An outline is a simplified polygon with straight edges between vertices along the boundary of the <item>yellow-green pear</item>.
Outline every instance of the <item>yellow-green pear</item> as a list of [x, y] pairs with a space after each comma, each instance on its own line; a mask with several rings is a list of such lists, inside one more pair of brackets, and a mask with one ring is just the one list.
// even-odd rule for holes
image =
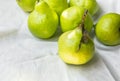
[[37, 5], [36, 3], [35, 10], [29, 15], [28, 20], [28, 26], [31, 33], [35, 36], [39, 38], [49, 38], [55, 34], [53, 33], [55, 33], [58, 26], [58, 22], [59, 22], [57, 13], [50, 8], [46, 2], [43, 1], [39, 2]]
[[[84, 64], [90, 61], [94, 55], [94, 44], [90, 37], [88, 36], [86, 36], [86, 40], [83, 40], [82, 42], [83, 33], [82, 35], [82, 30], [78, 28], [77, 28], [73, 30], [71, 30], [66, 32], [61, 35], [58, 41], [58, 51], [59, 55], [63, 61], [69, 64], [73, 64], [77, 65]], [[83, 42], [86, 41], [88, 42]]]
[[[60, 23], [62, 31], [64, 32], [75, 29], [82, 21], [82, 17], [86, 9], [83, 7], [74, 6], [70, 7], [63, 11], [60, 17]], [[91, 32], [93, 25], [93, 21], [91, 16], [88, 11], [88, 14], [85, 20], [85, 29], [90, 32]]]
[[109, 46], [116, 45], [120, 45], [120, 14], [116, 13], [108, 13], [104, 15], [99, 19], [99, 20], [96, 26], [95, 31], [97, 39], [102, 43], [106, 45], [111, 45]]
[[26, 12], [30, 12], [34, 10], [34, 7], [38, 0], [16, 0], [18, 4], [22, 9], [23, 10]]
[[60, 16], [64, 9], [65, 10], [67, 7], [68, 9], [68, 4], [67, 0], [42, 0], [44, 1], [55, 11], [56, 11], [59, 16]]
[[78, 6], [86, 8], [84, 9], [88, 9], [88, 10], [92, 16], [96, 14], [99, 8], [98, 4], [96, 0], [70, 0], [70, 6]]
[[61, 35], [58, 41], [58, 52], [61, 59], [66, 63], [70, 64], [79, 65], [84, 64], [88, 62], [93, 58], [95, 49], [94, 44], [92, 40], [88, 34], [85, 28], [84, 27], [86, 17], [87, 13], [88, 12], [84, 13], [83, 18], [82, 16], [82, 21], [78, 27], [72, 30], [66, 32]]

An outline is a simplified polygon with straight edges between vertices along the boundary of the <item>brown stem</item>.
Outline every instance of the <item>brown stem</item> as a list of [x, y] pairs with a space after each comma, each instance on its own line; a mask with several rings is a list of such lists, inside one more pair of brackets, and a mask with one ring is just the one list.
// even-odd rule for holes
[[88, 41], [88, 33], [85, 29], [85, 31], [83, 31], [83, 35], [82, 40], [83, 43], [87, 43]]
[[80, 28], [84, 29], [84, 25], [86, 17], [87, 17], [88, 11], [89, 10], [85, 10], [85, 11], [82, 17], [82, 20], [79, 26]]
[[79, 26], [82, 30], [83, 36], [81, 42], [86, 43], [88, 42], [87, 34], [88, 35], [87, 31], [84, 26], [86, 26], [84, 24], [85, 22], [86, 16], [87, 18], [88, 10], [85, 10], [84, 15], [83, 15], [81, 24]]
[[84, 27], [85, 20], [87, 16], [88, 12], [88, 10], [85, 10], [84, 14], [82, 18], [82, 22], [80, 23], [79, 28], [82, 29], [83, 37], [82, 35], [82, 40], [81, 40], [77, 51], [79, 51], [81, 47], [81, 42], [86, 43], [88, 42], [87, 34], [88, 36], [87, 32]]

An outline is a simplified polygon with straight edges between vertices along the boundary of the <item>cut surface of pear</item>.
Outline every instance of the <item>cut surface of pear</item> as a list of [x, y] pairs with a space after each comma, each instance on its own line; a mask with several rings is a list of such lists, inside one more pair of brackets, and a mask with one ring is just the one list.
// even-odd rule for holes
[[88, 9], [88, 10], [92, 16], [95, 15], [99, 8], [99, 7], [96, 0], [70, 0], [70, 6], [78, 6], [83, 7], [87, 9]]
[[53, 33], [55, 33], [58, 26], [58, 22], [59, 22], [58, 18], [57, 13], [50, 8], [49, 8], [48, 4], [43, 1], [39, 2], [35, 7], [35, 10], [29, 15], [28, 20], [28, 25], [29, 29], [33, 35], [39, 38], [49, 38], [55, 34]]
[[34, 7], [36, 3], [38, 0], [16, 0], [19, 6], [26, 12], [30, 12], [34, 10]]
[[[86, 9], [82, 7], [74, 6], [72, 7], [71, 7], [63, 11], [60, 17], [60, 23], [62, 31], [64, 32], [75, 29], [77, 26], [78, 28], [78, 26], [82, 21], [82, 17]], [[90, 32], [93, 26], [93, 22], [92, 18], [89, 13], [88, 14], [85, 20], [85, 29]]]
[[91, 40], [89, 36], [87, 38], [87, 43], [81, 42], [83, 34], [82, 33], [81, 29], [77, 28], [73, 30], [71, 30], [66, 32], [61, 35], [58, 41], [58, 51], [59, 55], [63, 61], [69, 64], [80, 65], [80, 64], [84, 64], [90, 61], [94, 55], [94, 44], [92, 40]]

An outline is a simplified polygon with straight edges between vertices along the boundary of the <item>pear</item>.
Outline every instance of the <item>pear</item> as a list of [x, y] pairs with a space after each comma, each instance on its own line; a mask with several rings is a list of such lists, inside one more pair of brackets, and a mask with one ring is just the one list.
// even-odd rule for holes
[[70, 64], [79, 65], [84, 64], [88, 62], [92, 59], [94, 55], [94, 51], [95, 49], [94, 44], [92, 40], [88, 34], [87, 33], [85, 29], [84, 28], [84, 24], [81, 24], [81, 25], [73, 30], [68, 31], [62, 34], [59, 39], [58, 42], [58, 51], [59, 55], [64, 62]]
[[[81, 24], [82, 20], [82, 17], [86, 9], [82, 7], [74, 6], [72, 7], [71, 7], [63, 11], [60, 17], [60, 23], [62, 31], [65, 32], [71, 30], [72, 30], [78, 26], [80, 22]], [[91, 30], [93, 26], [93, 21], [91, 16], [88, 12], [88, 14], [85, 20], [85, 29], [90, 32], [91, 32]]]
[[53, 33], [55, 33], [58, 26], [58, 22], [59, 22], [57, 13], [50, 8], [46, 2], [43, 1], [39, 2], [37, 5], [36, 3], [35, 10], [29, 15], [28, 20], [28, 25], [29, 29], [33, 35], [39, 38], [49, 38], [55, 34]]
[[96, 0], [70, 0], [70, 6], [78, 6], [83, 7], [87, 9], [88, 9], [88, 10], [92, 16], [95, 15], [99, 8], [99, 7]]
[[99, 20], [96, 26], [95, 31], [97, 39], [102, 43], [102, 44], [111, 46], [120, 45], [120, 14], [116, 13], [108, 13], [104, 15], [99, 19]]
[[36, 3], [38, 0], [16, 0], [19, 6], [26, 12], [30, 12], [34, 10], [34, 7]]
[[68, 8], [68, 4], [67, 0], [42, 0], [44, 1], [55, 11], [56, 11], [59, 16], [60, 16], [60, 15], [63, 11], [64, 10], [67, 8]]

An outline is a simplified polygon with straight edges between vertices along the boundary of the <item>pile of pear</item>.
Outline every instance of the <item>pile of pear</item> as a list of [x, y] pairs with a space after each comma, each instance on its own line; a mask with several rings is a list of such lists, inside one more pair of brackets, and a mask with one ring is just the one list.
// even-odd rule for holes
[[[60, 27], [63, 33], [61, 35], [58, 40], [58, 51], [59, 55], [64, 62], [70, 64], [78, 65], [85, 64], [91, 60], [94, 56], [95, 48], [94, 43], [92, 39], [89, 34], [90, 34], [93, 28], [93, 21], [92, 17], [98, 12], [99, 8], [98, 4], [96, 0], [52, 0], [16, 0], [21, 9], [26, 12], [30, 13], [28, 17], [28, 28], [32, 34], [33, 35], [38, 38], [45, 39], [45, 40], [50, 38], [53, 37], [57, 30], [60, 25]], [[94, 28], [97, 39], [102, 43], [106, 45], [119, 45], [120, 43], [120, 15], [116, 13], [109, 13], [100, 19], [95, 28]], [[106, 36], [113, 36], [113, 39], [109, 39], [111, 38]], [[112, 23], [113, 20], [114, 22], [114, 24], [110, 24]]]

